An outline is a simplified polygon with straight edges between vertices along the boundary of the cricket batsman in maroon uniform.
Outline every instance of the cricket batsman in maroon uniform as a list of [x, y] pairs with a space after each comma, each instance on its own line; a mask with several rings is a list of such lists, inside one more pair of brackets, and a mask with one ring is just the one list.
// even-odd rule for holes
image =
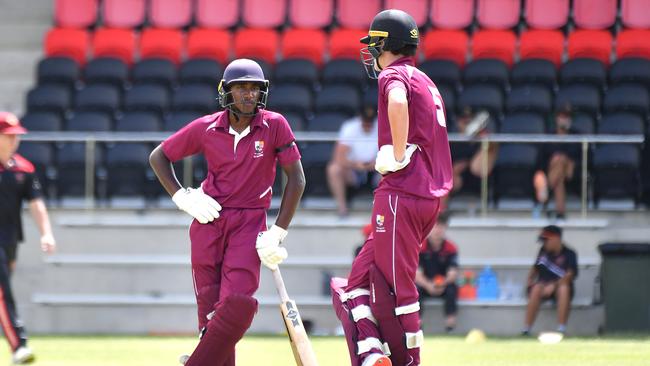
[[[295, 138], [286, 119], [280, 114], [265, 110], [269, 84], [257, 62], [246, 59], [236, 59], [227, 66], [219, 87], [219, 101], [225, 110], [193, 121], [160, 144], [151, 154], [150, 163], [161, 183], [179, 208], [194, 217], [190, 230], [192, 274], [198, 309], [198, 325], [201, 337], [198, 345], [190, 357], [180, 361], [190, 366], [235, 366], [235, 345], [250, 326], [258, 305], [253, 296], [259, 285], [260, 262], [274, 270], [287, 256], [287, 250], [279, 245], [284, 239], [304, 189], [305, 179]], [[199, 188], [183, 188], [174, 174], [171, 163], [198, 153], [204, 154], [208, 167], [207, 176]], [[277, 162], [288, 177], [275, 225], [267, 230], [266, 211], [270, 205]]]
[[420, 246], [434, 225], [440, 206], [440, 199], [452, 189], [452, 169], [443, 101], [434, 83], [422, 72], [415, 67], [413, 57], [416, 53], [419, 42], [418, 28], [413, 18], [401, 10], [385, 10], [376, 15], [372, 22], [368, 35], [360, 40], [368, 46], [361, 50], [362, 59], [370, 78], [378, 78], [378, 151], [375, 168], [383, 176], [375, 192], [372, 214], [373, 230], [353, 264], [347, 283], [344, 279], [332, 279], [334, 309], [343, 324], [353, 366], [420, 366], [420, 347], [424, 341], [420, 327], [418, 293], [414, 280], [418, 264]]

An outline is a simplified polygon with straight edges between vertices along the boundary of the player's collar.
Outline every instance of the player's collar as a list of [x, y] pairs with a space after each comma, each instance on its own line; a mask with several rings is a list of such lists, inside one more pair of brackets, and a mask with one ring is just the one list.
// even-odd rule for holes
[[[228, 132], [230, 128], [229, 115], [230, 111], [226, 110], [216, 119], [215, 123], [215, 127], [220, 128]], [[255, 115], [251, 120], [249, 124], [250, 127], [262, 127], [263, 123], [263, 116], [264, 110], [260, 108]]]
[[399, 58], [389, 65], [387, 66], [389, 67], [394, 66], [409, 65], [413, 66], [415, 65], [413, 57], [409, 56], [404, 56], [400, 58]]

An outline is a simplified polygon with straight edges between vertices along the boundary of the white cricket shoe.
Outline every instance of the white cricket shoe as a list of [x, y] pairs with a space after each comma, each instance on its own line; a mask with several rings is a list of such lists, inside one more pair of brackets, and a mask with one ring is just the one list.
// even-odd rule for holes
[[376, 353], [372, 353], [366, 357], [362, 364], [362, 366], [392, 366], [392, 362], [391, 362], [390, 358], [382, 354]]
[[20, 364], [27, 364], [31, 363], [35, 361], [35, 357], [32, 350], [29, 348], [25, 346], [21, 346], [14, 352], [12, 356], [12, 360], [13, 364], [19, 365]]
[[179, 360], [180, 364], [185, 365], [189, 359], [191, 357], [188, 355], [181, 355], [179, 358]]

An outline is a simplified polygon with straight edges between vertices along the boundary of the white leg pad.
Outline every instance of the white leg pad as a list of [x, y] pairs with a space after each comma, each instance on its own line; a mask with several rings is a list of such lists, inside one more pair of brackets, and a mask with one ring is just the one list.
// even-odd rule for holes
[[418, 312], [420, 309], [420, 305], [418, 301], [414, 303], [402, 306], [395, 308], [395, 314], [396, 316], [413, 313]]
[[365, 339], [357, 342], [357, 349], [358, 347], [357, 354], [360, 355], [367, 352], [368, 352], [372, 349], [378, 349], [383, 351], [384, 348], [382, 342], [378, 339], [373, 337], [369, 337]]
[[359, 305], [357, 306], [351, 310], [352, 316], [355, 323], [360, 321], [362, 319], [367, 319], [371, 321], [376, 325], [377, 324], [377, 320], [376, 319], [373, 315], [369, 306], [365, 305]]
[[407, 349], [420, 348], [424, 341], [423, 331], [419, 329], [419, 331], [415, 333], [411, 333], [407, 332], [405, 333], [406, 339], [406, 345]]
[[347, 300], [356, 298], [362, 296], [370, 296], [370, 292], [369, 289], [362, 288], [358, 288], [341, 294], [340, 297], [341, 302], [346, 302]]

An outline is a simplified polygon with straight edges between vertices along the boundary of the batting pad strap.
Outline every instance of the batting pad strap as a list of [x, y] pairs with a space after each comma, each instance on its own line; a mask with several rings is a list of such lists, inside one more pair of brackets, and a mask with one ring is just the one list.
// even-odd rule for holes
[[370, 292], [368, 289], [362, 288], [357, 288], [359, 289], [355, 289], [348, 292], [344, 292], [340, 294], [340, 298], [341, 302], [346, 302], [347, 300], [354, 299], [361, 296], [370, 296]]
[[367, 305], [359, 305], [351, 309], [352, 316], [355, 323], [360, 321], [362, 319], [367, 319], [371, 321], [376, 325], [377, 324], [377, 320], [376, 319], [373, 315], [371, 311], [371, 308]]
[[390, 355], [390, 350], [387, 343], [383, 343], [378, 339], [373, 337], [369, 337], [365, 339], [357, 342], [357, 355], [360, 355], [364, 353], [368, 352], [372, 349], [377, 349], [381, 350], [385, 354]]
[[417, 312], [420, 310], [420, 306], [419, 302], [416, 302], [411, 304], [402, 306], [395, 308], [395, 314], [396, 316], [413, 313]]
[[406, 345], [407, 349], [420, 348], [423, 343], [424, 339], [423, 332], [424, 331], [420, 330], [419, 331], [415, 333], [411, 333], [407, 332], [405, 334], [406, 341]]

